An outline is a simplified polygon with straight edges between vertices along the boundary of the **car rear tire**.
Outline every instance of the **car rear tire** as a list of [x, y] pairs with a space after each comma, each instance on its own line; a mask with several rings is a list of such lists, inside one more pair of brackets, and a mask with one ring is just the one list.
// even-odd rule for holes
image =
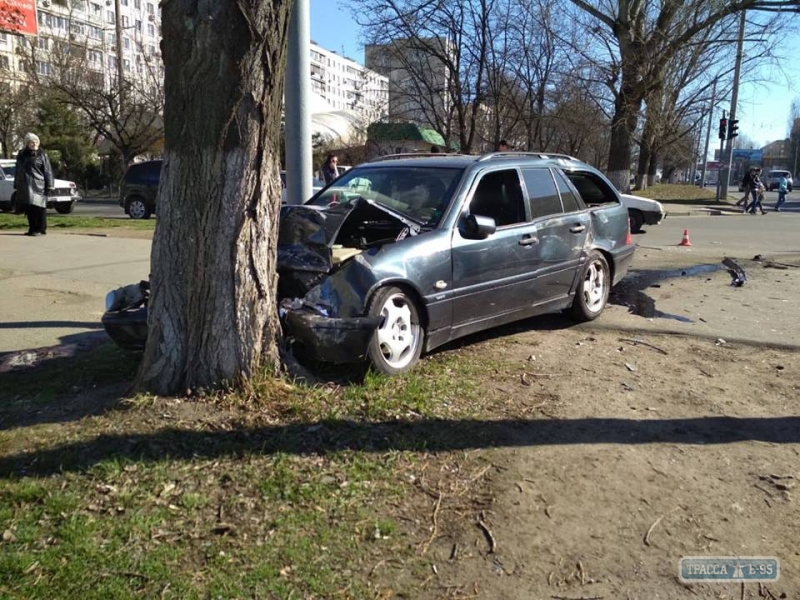
[[630, 229], [632, 233], [640, 233], [645, 222], [645, 219], [643, 214], [640, 210], [636, 209], [629, 209]]
[[420, 322], [419, 311], [414, 300], [402, 289], [392, 286], [379, 289], [369, 303], [368, 312], [370, 316], [382, 316], [383, 320], [373, 335], [368, 347], [368, 358], [375, 370], [388, 375], [396, 375], [410, 370], [420, 357], [424, 338], [424, 330]]
[[126, 203], [126, 211], [131, 219], [149, 219], [151, 215], [151, 212], [144, 199], [135, 195], [134, 197], [128, 199]]
[[583, 322], [596, 319], [602, 312], [608, 300], [611, 284], [609, 266], [604, 256], [597, 251], [591, 251], [582, 269], [579, 282], [570, 312], [573, 319]]
[[75, 203], [74, 201], [67, 203], [57, 203], [54, 208], [60, 214], [69, 214], [73, 212]]

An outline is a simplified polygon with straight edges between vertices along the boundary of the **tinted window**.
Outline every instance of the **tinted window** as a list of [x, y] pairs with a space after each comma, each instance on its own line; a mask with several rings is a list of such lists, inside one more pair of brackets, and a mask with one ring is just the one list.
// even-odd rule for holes
[[473, 214], [493, 218], [498, 227], [524, 222], [526, 218], [520, 181], [516, 170], [494, 171], [483, 176], [478, 184], [470, 204], [469, 212]]
[[578, 172], [566, 172], [567, 177], [573, 185], [578, 191], [585, 204], [590, 207], [610, 203], [618, 204], [619, 202], [616, 195], [609, 185], [592, 173]]
[[522, 169], [523, 176], [527, 190], [529, 204], [532, 218], [537, 218], [562, 213], [562, 208], [561, 201], [552, 175], [549, 169], [539, 168], [541, 169]]
[[554, 171], [554, 174], [558, 190], [561, 196], [562, 203], [564, 208], [564, 212], [568, 213], [578, 211], [584, 208], [578, 198], [575, 194], [566, 177], [561, 171]]

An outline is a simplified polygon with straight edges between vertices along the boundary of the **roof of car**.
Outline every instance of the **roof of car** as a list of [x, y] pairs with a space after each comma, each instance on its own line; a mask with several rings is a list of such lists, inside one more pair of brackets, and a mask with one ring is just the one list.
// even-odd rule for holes
[[362, 168], [368, 168], [374, 166], [385, 166], [456, 167], [463, 168], [476, 163], [512, 163], [519, 164], [520, 162], [534, 164], [557, 164], [561, 166], [589, 166], [575, 158], [564, 154], [537, 152], [493, 152], [487, 154], [475, 155], [436, 153], [421, 153], [388, 155], [376, 158], [369, 162], [358, 165]]

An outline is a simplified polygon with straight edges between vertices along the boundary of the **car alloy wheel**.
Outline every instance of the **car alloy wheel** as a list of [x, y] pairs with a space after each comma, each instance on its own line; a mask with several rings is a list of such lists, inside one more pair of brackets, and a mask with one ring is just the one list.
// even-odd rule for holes
[[384, 319], [374, 333], [368, 352], [370, 360], [378, 371], [392, 375], [406, 371], [416, 363], [421, 353], [423, 332], [420, 322], [418, 310], [413, 300], [401, 289], [394, 287], [388, 287], [378, 290], [370, 304], [370, 314], [379, 315]]
[[589, 255], [587, 261], [584, 265], [571, 311], [573, 318], [580, 321], [591, 321], [601, 314], [607, 302], [610, 289], [610, 270], [607, 262], [603, 255], [597, 251], [592, 251]]

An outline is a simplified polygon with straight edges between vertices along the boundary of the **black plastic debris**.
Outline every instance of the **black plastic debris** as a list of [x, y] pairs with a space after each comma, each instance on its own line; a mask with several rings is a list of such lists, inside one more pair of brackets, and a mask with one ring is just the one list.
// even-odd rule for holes
[[727, 269], [732, 278], [731, 285], [735, 287], [742, 287], [747, 280], [747, 276], [743, 268], [738, 265], [735, 261], [727, 257], [723, 259], [722, 263]]

